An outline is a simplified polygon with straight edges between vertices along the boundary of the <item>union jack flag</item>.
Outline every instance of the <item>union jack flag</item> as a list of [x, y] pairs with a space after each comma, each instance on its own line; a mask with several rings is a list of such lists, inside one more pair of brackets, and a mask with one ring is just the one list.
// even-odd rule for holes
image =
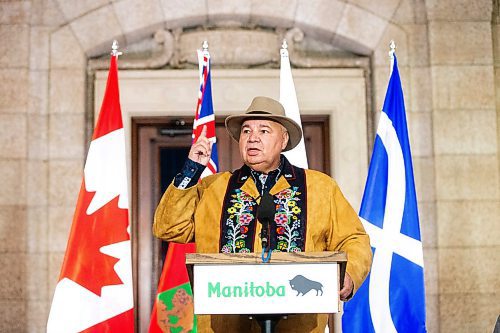
[[215, 122], [215, 116], [213, 111], [213, 107], [211, 85], [210, 62], [210, 55], [207, 48], [202, 49], [204, 50], [198, 50], [198, 54], [200, 77], [200, 87], [196, 111], [195, 118], [193, 124], [193, 143], [197, 141], [205, 124], [207, 127], [207, 138], [213, 143], [210, 161], [200, 177], [200, 180], [207, 176], [217, 173], [219, 169], [218, 162], [218, 155], [216, 143]]

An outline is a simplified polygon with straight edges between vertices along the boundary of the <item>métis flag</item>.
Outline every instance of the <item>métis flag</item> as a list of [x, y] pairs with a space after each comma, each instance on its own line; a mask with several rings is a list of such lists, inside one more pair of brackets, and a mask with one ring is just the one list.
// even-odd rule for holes
[[344, 333], [363, 332], [389, 333], [396, 332], [426, 332], [425, 321], [425, 303], [423, 257], [416, 197], [402, 88], [395, 54], [393, 54], [393, 68], [379, 122], [366, 184], [359, 215], [370, 238], [374, 254], [371, 273], [352, 299], [344, 305], [342, 324]]
[[[280, 52], [281, 59], [280, 68], [280, 102], [284, 107], [286, 116], [294, 120], [302, 128], [300, 113], [297, 100], [295, 87], [291, 71], [291, 69], [286, 41], [284, 41]], [[291, 163], [296, 166], [307, 169], [308, 168], [308, 164], [304, 140], [304, 135], [297, 146], [293, 149], [284, 153], [284, 154]]]
[[217, 173], [219, 169], [218, 162], [218, 155], [216, 143], [215, 118], [213, 107], [211, 81], [210, 56], [208, 49], [208, 45], [202, 50], [198, 50], [198, 55], [200, 76], [200, 88], [198, 98], [197, 107], [193, 124], [193, 143], [197, 141], [204, 126], [208, 127], [206, 137], [213, 143], [210, 161], [200, 177], [200, 180], [207, 176]]
[[125, 139], [119, 97], [117, 65], [118, 53], [115, 49], [112, 54], [106, 89], [99, 116], [90, 145], [84, 170], [84, 175], [59, 280], [56, 286], [47, 326], [47, 332], [134, 332], [131, 245], [128, 212], [128, 192], [125, 147]]

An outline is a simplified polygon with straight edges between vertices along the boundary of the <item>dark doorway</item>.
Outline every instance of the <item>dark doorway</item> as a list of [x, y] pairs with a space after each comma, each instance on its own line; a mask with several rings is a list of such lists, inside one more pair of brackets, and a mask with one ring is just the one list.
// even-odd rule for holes
[[[154, 212], [162, 194], [182, 167], [187, 157], [191, 145], [192, 119], [184, 119], [180, 117], [148, 117], [148, 118], [132, 118], [132, 233], [134, 288], [134, 298], [136, 313], [137, 332], [146, 332], [149, 325], [150, 313], [156, 294], [156, 288], [163, 265], [167, 244], [154, 238], [151, 231]], [[325, 115], [316, 115], [312, 116], [302, 116], [302, 121], [307, 155], [310, 168], [330, 174], [329, 117]], [[238, 149], [238, 144], [230, 138], [224, 126], [224, 117], [216, 117], [216, 132], [220, 171], [233, 171], [242, 165]]]

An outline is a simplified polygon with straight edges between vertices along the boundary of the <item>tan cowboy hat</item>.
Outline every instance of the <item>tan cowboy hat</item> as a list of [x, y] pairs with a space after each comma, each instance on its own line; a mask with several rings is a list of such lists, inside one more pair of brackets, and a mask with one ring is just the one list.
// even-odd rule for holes
[[278, 123], [285, 127], [289, 135], [289, 140], [286, 147], [283, 151], [287, 151], [293, 149], [300, 141], [302, 137], [302, 131], [300, 126], [293, 120], [285, 116], [285, 110], [281, 103], [271, 98], [259, 96], [254, 98], [252, 102], [244, 114], [228, 116], [225, 121], [226, 128], [230, 135], [234, 140], [239, 141], [242, 123], [249, 119], [261, 119], [270, 120]]

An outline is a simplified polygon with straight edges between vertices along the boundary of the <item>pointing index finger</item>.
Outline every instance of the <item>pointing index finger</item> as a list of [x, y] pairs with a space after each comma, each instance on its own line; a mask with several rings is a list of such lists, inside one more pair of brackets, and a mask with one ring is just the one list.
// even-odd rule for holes
[[205, 125], [204, 124], [201, 132], [200, 137], [206, 137], [207, 131], [207, 126]]

